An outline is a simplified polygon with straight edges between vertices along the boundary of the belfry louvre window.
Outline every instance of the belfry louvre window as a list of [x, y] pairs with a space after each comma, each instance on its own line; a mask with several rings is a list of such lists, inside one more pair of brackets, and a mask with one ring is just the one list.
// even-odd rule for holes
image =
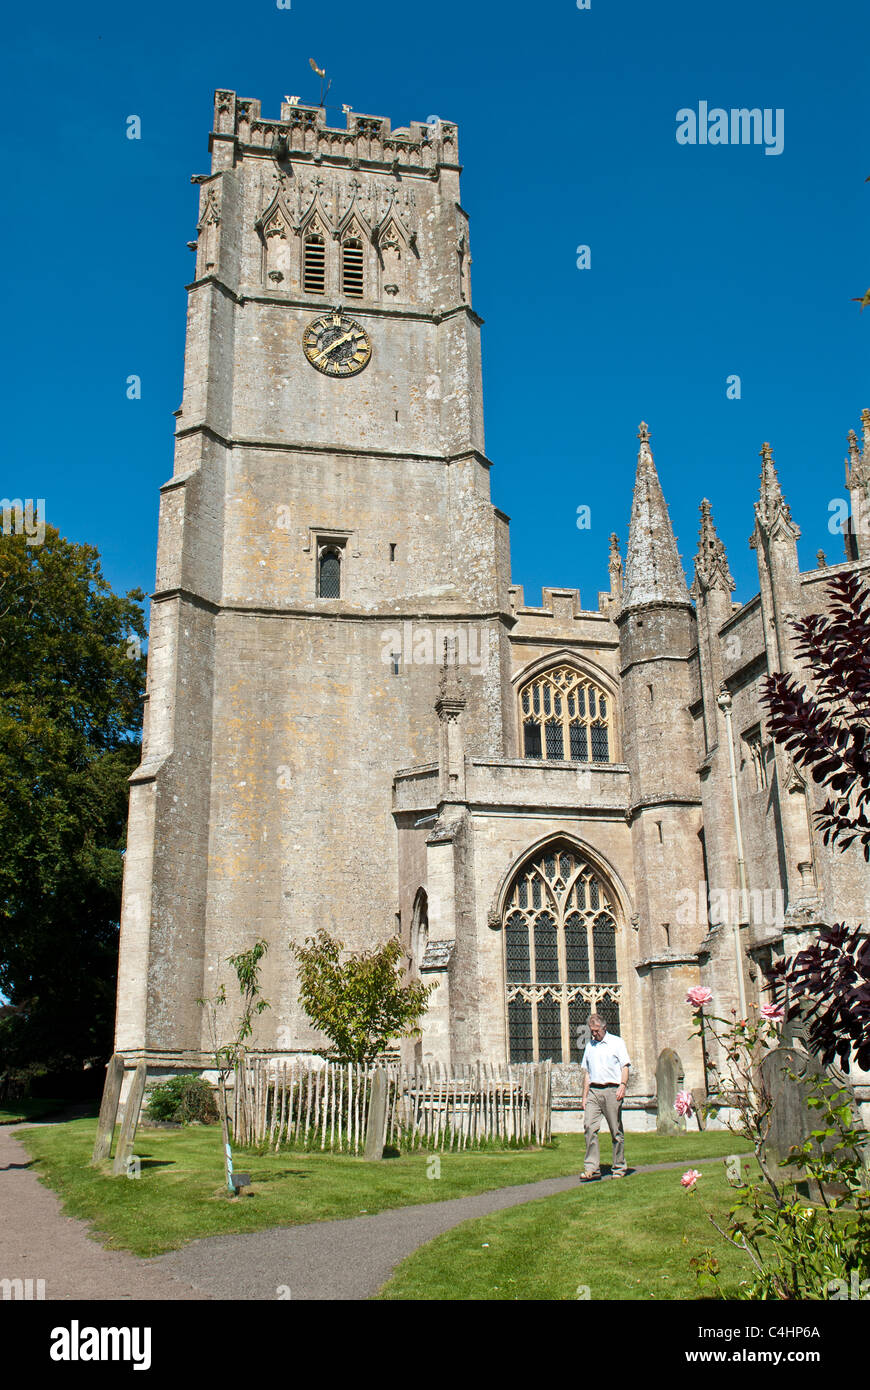
[[565, 1062], [581, 1060], [576, 1041], [577, 1030], [595, 1010], [603, 1015], [611, 1032], [619, 1032], [619, 1009], [622, 993], [617, 967], [617, 926], [612, 897], [601, 875], [569, 844], [562, 842], [538, 852], [519, 869], [508, 894], [503, 920], [510, 1060], [516, 1062], [547, 1060]]
[[341, 556], [339, 550], [333, 547], [323, 548], [320, 553], [318, 561], [318, 596], [325, 598], [341, 598]]
[[341, 250], [341, 286], [343, 294], [350, 297], [362, 297], [364, 284], [363, 277], [363, 250], [361, 242], [355, 238], [350, 238], [343, 242]]
[[528, 759], [543, 759], [548, 761], [609, 762], [612, 756], [613, 730], [609, 695], [592, 681], [570, 666], [558, 666], [535, 677], [520, 690], [523, 756]]
[[312, 234], [305, 239], [303, 253], [303, 289], [308, 292], [320, 294], [325, 293], [325, 246], [323, 237], [318, 234]]

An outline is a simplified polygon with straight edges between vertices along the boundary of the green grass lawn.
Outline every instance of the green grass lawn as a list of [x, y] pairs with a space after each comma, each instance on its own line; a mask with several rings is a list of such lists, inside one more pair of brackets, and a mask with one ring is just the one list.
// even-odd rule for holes
[[[110, 1248], [123, 1248], [142, 1256], [156, 1255], [200, 1237], [348, 1217], [420, 1203], [438, 1201], [545, 1178], [579, 1173], [584, 1165], [583, 1135], [558, 1135], [552, 1146], [536, 1151], [441, 1154], [441, 1176], [437, 1181], [427, 1176], [432, 1155], [420, 1152], [369, 1164], [362, 1159], [323, 1153], [288, 1152], [263, 1156], [237, 1151], [234, 1166], [252, 1174], [252, 1193], [233, 1201], [224, 1195], [220, 1127], [192, 1127], [175, 1131], [139, 1130], [134, 1148], [142, 1163], [140, 1179], [112, 1178], [109, 1162], [96, 1169], [89, 1166], [95, 1132], [95, 1120], [83, 1119], [50, 1127], [19, 1132], [43, 1180], [61, 1196], [68, 1214], [90, 1221], [94, 1235]], [[692, 1133], [671, 1138], [648, 1134], [626, 1136], [627, 1159], [633, 1165], [673, 1160], [683, 1162], [740, 1151], [734, 1136], [721, 1132]], [[682, 1199], [678, 1172], [594, 1185], [592, 1191], [602, 1197], [611, 1189], [640, 1191], [640, 1185], [664, 1176], [663, 1191], [674, 1191]], [[610, 1139], [602, 1136], [602, 1162], [609, 1163]]]
[[749, 1261], [721, 1238], [710, 1223], [700, 1202], [722, 1222], [733, 1199], [722, 1165], [704, 1166], [696, 1194], [681, 1189], [679, 1171], [647, 1174], [570, 1191], [464, 1223], [427, 1244], [402, 1263], [377, 1297], [383, 1300], [573, 1300], [581, 1297], [596, 1300], [690, 1300], [714, 1296], [711, 1284], [700, 1287], [689, 1260], [710, 1247], [720, 1264], [719, 1282], [727, 1297], [753, 1271]]

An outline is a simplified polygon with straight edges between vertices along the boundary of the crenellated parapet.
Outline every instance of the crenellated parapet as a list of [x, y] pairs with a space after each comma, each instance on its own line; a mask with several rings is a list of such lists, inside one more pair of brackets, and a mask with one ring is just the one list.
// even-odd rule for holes
[[260, 153], [286, 160], [310, 161], [318, 165], [324, 162], [352, 168], [381, 168], [396, 172], [422, 172], [436, 179], [442, 166], [459, 170], [457, 125], [440, 121], [428, 123], [413, 121], [408, 126], [392, 130], [389, 118], [345, 110], [346, 128], [328, 126], [326, 108], [303, 106], [289, 99], [282, 102], [280, 119], [263, 119], [260, 100], [240, 98], [231, 90], [219, 90], [215, 93], [214, 126], [210, 141], [215, 169], [235, 162], [236, 153]]

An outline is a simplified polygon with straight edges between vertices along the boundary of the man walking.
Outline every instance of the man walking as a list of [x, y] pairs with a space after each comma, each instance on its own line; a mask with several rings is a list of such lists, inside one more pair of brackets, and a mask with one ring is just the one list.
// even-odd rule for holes
[[608, 1033], [604, 1019], [593, 1013], [588, 1022], [590, 1037], [582, 1056], [583, 1080], [582, 1103], [586, 1144], [585, 1170], [580, 1181], [590, 1181], [600, 1178], [599, 1133], [602, 1119], [606, 1120], [613, 1141], [612, 1176], [619, 1179], [626, 1175], [621, 1109], [626, 1090], [631, 1064], [625, 1044], [620, 1036]]

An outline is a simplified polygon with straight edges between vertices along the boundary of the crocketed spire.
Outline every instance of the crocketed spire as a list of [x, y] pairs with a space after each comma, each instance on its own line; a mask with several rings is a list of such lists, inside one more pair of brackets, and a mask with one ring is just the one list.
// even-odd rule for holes
[[783, 496], [774, 462], [770, 444], [765, 441], [760, 452], [762, 463], [760, 495], [759, 501], [755, 503], [756, 529], [749, 543], [755, 549], [759, 533], [768, 540], [779, 535], [795, 541], [800, 535], [800, 529], [792, 519], [790, 509]]
[[701, 519], [698, 550], [694, 561], [695, 573], [690, 592], [693, 598], [697, 599], [713, 589], [720, 589], [728, 595], [735, 589], [735, 582], [729, 569], [724, 545], [717, 535], [712, 517], [711, 504], [707, 499], [703, 499], [700, 505]]
[[637, 435], [640, 442], [625, 567], [625, 579], [622, 606], [623, 610], [652, 603], [689, 603], [689, 595], [667, 508], [649, 445], [650, 435], [647, 425], [642, 421]]

